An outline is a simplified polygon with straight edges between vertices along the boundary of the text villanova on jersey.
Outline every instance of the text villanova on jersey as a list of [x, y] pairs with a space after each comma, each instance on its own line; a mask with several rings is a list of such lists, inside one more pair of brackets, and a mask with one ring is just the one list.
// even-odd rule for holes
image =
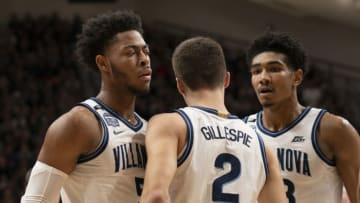
[[286, 170], [291, 172], [295, 172], [303, 175], [310, 176], [311, 176], [310, 166], [309, 161], [308, 154], [299, 150], [290, 149], [284, 148], [277, 148], [277, 154], [281, 169], [281, 170], [285, 171]]
[[144, 145], [136, 143], [125, 143], [120, 145], [113, 148], [113, 152], [115, 161], [115, 172], [119, 172], [120, 169], [123, 170], [131, 168], [145, 168], [146, 163], [147, 159], [145, 147]]

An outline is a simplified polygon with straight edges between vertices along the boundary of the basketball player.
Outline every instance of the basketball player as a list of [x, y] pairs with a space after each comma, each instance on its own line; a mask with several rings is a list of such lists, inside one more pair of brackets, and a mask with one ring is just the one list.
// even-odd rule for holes
[[352, 203], [359, 203], [360, 181], [360, 140], [359, 135], [349, 122], [341, 117], [330, 113], [325, 110], [301, 105], [297, 97], [297, 89], [303, 79], [306, 57], [305, 53], [300, 43], [288, 34], [282, 33], [267, 33], [254, 40], [247, 53], [247, 58], [250, 68], [252, 85], [263, 108], [260, 112], [246, 117], [244, 120], [261, 135], [265, 142], [271, 145], [273, 152], [277, 155], [289, 203], [340, 203], [342, 196], [342, 188], [344, 184]]
[[286, 202], [284, 190], [275, 156], [267, 150], [262, 141], [252, 129], [245, 125], [243, 121], [237, 117], [230, 114], [224, 104], [224, 92], [230, 81], [230, 75], [226, 70], [225, 60], [222, 49], [219, 44], [211, 39], [202, 37], [195, 37], [182, 42], [176, 49], [172, 58], [173, 69], [175, 73], [178, 90], [183, 97], [188, 106], [177, 110], [172, 113], [161, 114], [153, 117], [149, 122], [146, 140], [148, 159], [145, 178], [143, 194], [141, 198], [141, 203], [169, 203], [212, 202], [255, 203], [259, 197], [260, 202]]
[[84, 24], [77, 43], [77, 52], [79, 61], [100, 73], [102, 81], [100, 91], [96, 97], [92, 97], [76, 106], [52, 123], [48, 130], [37, 161], [34, 166], [22, 202], [57, 202], [60, 189], [62, 202], [90, 203], [121, 202], [128, 203], [137, 202], [140, 195], [146, 159], [146, 152], [144, 146], [144, 135], [146, 123], [141, 117], [134, 112], [135, 101], [137, 96], [148, 92], [151, 76], [149, 49], [142, 36], [142, 27], [140, 17], [131, 11], [118, 11], [110, 13], [106, 13], [90, 19]]

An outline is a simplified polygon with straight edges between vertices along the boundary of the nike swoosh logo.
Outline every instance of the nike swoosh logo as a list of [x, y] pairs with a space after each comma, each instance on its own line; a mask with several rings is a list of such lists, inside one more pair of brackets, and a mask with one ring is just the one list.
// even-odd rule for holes
[[113, 130], [113, 134], [117, 135], [123, 133], [125, 131], [121, 130], [118, 131], [114, 130]]

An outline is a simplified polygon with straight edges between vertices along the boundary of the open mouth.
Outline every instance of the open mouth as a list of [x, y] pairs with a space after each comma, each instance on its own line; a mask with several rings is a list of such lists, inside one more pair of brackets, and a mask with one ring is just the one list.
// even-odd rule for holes
[[266, 87], [267, 88], [261, 88], [257, 91], [261, 94], [269, 94], [273, 92], [274, 91], [270, 88]]

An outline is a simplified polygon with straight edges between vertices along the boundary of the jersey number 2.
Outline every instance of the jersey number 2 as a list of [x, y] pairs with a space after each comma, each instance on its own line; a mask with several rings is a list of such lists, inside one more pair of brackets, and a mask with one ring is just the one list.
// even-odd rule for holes
[[228, 202], [235, 203], [239, 203], [239, 194], [225, 193], [223, 191], [223, 186], [227, 183], [235, 179], [240, 175], [241, 171], [241, 164], [238, 158], [231, 154], [225, 153], [218, 155], [215, 161], [215, 167], [220, 169], [224, 169], [224, 165], [225, 163], [229, 163], [231, 167], [231, 170], [227, 173], [217, 178], [213, 183], [212, 200], [215, 201]]

